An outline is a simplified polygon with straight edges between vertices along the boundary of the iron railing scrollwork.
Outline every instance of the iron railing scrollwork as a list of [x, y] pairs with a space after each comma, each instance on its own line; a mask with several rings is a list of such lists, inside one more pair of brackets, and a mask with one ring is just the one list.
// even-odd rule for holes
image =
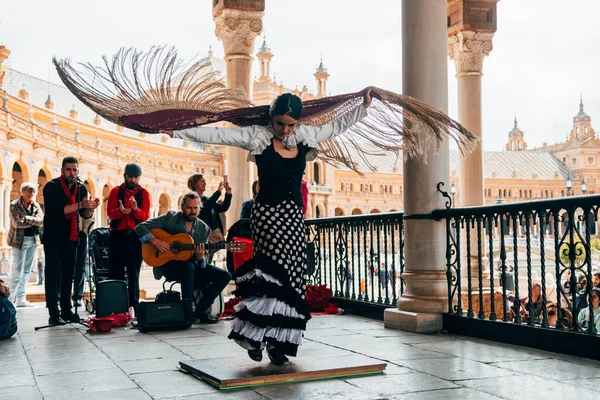
[[597, 334], [596, 326], [600, 326], [600, 301], [594, 288], [600, 286], [597, 277], [594, 285], [594, 274], [600, 271], [600, 239], [597, 235], [598, 211], [600, 207], [600, 194], [548, 200], [435, 210], [432, 215], [436, 220], [446, 219], [446, 250], [448, 297], [448, 314], [493, 321], [499, 319], [503, 322], [582, 333]]
[[394, 307], [405, 289], [402, 274], [404, 270], [404, 232], [403, 213], [388, 213], [313, 219], [306, 221], [307, 229], [307, 244], [314, 247], [314, 269], [311, 275], [312, 284], [326, 284], [332, 291], [333, 297], [365, 303]]

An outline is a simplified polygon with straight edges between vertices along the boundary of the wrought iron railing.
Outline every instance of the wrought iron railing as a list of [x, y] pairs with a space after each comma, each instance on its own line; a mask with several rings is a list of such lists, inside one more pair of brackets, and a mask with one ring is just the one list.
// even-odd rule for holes
[[446, 252], [449, 308], [448, 314], [467, 318], [494, 321], [596, 335], [600, 325], [599, 290], [594, 288], [595, 274], [599, 263], [600, 241], [597, 237], [597, 226], [600, 195], [591, 195], [548, 200], [475, 207], [453, 208], [433, 211], [432, 218], [446, 221], [447, 243]]
[[394, 307], [405, 289], [401, 276], [404, 270], [403, 247], [403, 213], [387, 213], [323, 218], [307, 220], [307, 241], [309, 252], [310, 277], [313, 284], [327, 284], [335, 298]]

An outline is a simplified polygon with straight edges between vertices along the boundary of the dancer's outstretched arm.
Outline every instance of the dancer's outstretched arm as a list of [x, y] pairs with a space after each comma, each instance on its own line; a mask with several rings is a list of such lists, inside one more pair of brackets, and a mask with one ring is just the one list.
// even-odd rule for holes
[[250, 127], [230, 128], [206, 127], [197, 127], [176, 131], [160, 131], [169, 135], [174, 138], [178, 138], [192, 141], [200, 143], [226, 145], [239, 147], [250, 151], [252, 138], [256, 136], [256, 129], [265, 129], [258, 126], [248, 126]]
[[366, 110], [371, 104], [371, 88], [365, 94], [363, 104], [339, 118], [335, 119], [329, 123], [321, 126], [316, 126], [302, 125], [297, 128], [304, 130], [306, 135], [313, 138], [318, 142], [326, 141], [342, 133], [358, 122], [365, 118], [368, 114]]

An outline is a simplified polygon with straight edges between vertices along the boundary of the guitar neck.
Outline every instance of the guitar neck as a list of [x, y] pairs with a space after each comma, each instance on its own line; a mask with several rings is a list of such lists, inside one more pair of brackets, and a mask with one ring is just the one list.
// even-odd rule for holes
[[[217, 243], [213, 244], [211, 243], [207, 243], [205, 244], [204, 245], [204, 249], [207, 250], [218, 250], [225, 249], [228, 247], [229, 243]], [[194, 244], [181, 244], [179, 248], [183, 251], [191, 250], [195, 250], [194, 249], [196, 245]]]

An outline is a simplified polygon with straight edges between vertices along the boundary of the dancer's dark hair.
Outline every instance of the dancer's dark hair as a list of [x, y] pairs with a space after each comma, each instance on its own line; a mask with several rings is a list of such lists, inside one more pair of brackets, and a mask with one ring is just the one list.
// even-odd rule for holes
[[302, 101], [299, 97], [290, 93], [284, 93], [276, 98], [271, 105], [269, 112], [270, 117], [272, 118], [279, 115], [287, 115], [296, 120], [299, 120], [302, 113], [303, 106]]

